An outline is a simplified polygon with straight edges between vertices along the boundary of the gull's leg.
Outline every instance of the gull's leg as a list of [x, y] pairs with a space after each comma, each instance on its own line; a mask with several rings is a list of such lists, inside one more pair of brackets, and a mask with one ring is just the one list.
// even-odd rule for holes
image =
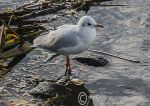
[[68, 73], [68, 64], [67, 55], [66, 57], [66, 66], [65, 77]]
[[66, 55], [66, 70], [65, 75], [68, 75], [70, 78], [71, 74], [71, 70], [70, 61], [69, 55]]
[[70, 59], [69, 55], [67, 56], [68, 62], [68, 75], [71, 76], [71, 68]]

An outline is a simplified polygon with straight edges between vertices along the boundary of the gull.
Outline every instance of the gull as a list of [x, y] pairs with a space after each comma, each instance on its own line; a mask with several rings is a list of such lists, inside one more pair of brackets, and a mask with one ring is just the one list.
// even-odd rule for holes
[[66, 57], [66, 69], [65, 76], [66, 74], [69, 78], [71, 75], [70, 57], [70, 55], [72, 55], [77, 54], [82, 52], [89, 48], [95, 40], [96, 36], [96, 31], [95, 27], [102, 27], [103, 29], [103, 26], [96, 23], [96, 22], [92, 17], [88, 16], [85, 16], [81, 17], [77, 24], [78, 25], [74, 25], [66, 24], [57, 28], [56, 30], [49, 32], [49, 34], [37, 37], [38, 38], [34, 39], [33, 44], [35, 47], [39, 47], [45, 49], [46, 49], [56, 54], [57, 55], [65, 55]]

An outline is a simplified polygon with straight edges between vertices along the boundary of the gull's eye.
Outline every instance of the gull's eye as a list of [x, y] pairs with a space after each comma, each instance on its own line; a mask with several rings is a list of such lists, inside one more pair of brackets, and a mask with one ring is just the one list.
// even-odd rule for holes
[[91, 26], [90, 22], [89, 24], [88, 22], [88, 26]]

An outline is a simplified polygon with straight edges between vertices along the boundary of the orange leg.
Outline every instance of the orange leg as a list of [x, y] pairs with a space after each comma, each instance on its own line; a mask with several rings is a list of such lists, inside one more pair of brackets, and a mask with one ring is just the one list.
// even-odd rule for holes
[[68, 75], [70, 78], [71, 74], [71, 70], [70, 61], [69, 55], [66, 55], [66, 70], [65, 75]]

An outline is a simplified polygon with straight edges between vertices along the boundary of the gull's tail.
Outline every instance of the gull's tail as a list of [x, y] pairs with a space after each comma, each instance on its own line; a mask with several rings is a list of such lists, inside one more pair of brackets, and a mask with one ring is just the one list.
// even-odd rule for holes
[[38, 46], [36, 46], [32, 44], [33, 45], [28, 46], [31, 48], [36, 48]]
[[48, 36], [46, 35], [42, 35], [44, 36], [40, 36], [34, 39], [33, 42], [33, 47], [47, 47], [48, 45]]

